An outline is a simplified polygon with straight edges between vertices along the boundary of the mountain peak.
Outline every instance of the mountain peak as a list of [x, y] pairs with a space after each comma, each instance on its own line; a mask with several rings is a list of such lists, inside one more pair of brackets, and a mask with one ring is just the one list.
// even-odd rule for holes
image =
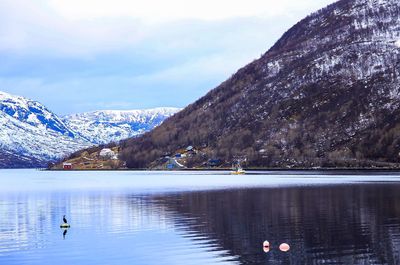
[[[229, 79], [149, 133], [137, 139], [132, 139], [124, 143], [122, 154], [129, 167], [144, 167], [159, 159], [162, 154], [174, 152], [186, 146], [204, 147], [204, 157], [217, 158], [229, 162], [238, 157], [245, 157], [250, 166], [290, 166], [359, 165], [400, 162], [398, 145], [400, 120], [400, 50], [398, 45], [400, 38], [400, 0], [341, 0], [306, 17], [291, 28], [259, 59], [242, 68]], [[192, 163], [205, 163], [200, 159], [196, 159]], [[152, 149], [152, 156], [147, 152]]]
[[21, 96], [15, 96], [5, 92], [0, 92], [0, 111], [5, 113], [12, 117], [17, 119], [22, 122], [25, 122], [33, 126], [47, 128], [56, 132], [73, 137], [74, 137], [74, 133], [66, 127], [62, 120], [40, 103], [36, 101], [31, 100]]

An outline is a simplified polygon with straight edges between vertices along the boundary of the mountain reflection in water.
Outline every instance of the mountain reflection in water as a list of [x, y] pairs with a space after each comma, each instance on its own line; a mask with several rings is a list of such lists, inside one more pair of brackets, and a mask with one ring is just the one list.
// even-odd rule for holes
[[[188, 236], [195, 237], [203, 236], [213, 240], [242, 264], [312, 264], [400, 264], [400, 185], [363, 185], [269, 189], [249, 189], [187, 193], [171, 196], [160, 196], [155, 199], [156, 203], [164, 206], [175, 214], [175, 225]], [[278, 248], [281, 242], [288, 242], [291, 246], [289, 253], [281, 253]], [[271, 251], [265, 254], [261, 245], [265, 239], [271, 243]]]
[[[298, 187], [229, 189], [221, 190], [152, 193], [93, 191], [9, 194], [0, 194], [0, 264], [15, 265], [40, 265], [67, 264], [81, 265], [124, 264], [147, 265], [180, 264], [184, 265], [223, 264], [400, 264], [400, 184], [380, 183]], [[65, 233], [60, 227], [64, 213], [72, 226]], [[284, 242], [291, 244], [290, 252], [284, 253], [279, 251], [279, 244]], [[262, 243], [267, 240], [271, 243], [270, 252], [264, 253]]]

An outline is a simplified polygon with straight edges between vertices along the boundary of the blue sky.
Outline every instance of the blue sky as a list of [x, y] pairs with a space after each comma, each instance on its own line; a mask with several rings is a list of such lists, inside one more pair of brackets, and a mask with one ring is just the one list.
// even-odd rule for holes
[[335, 1], [331, 0], [250, 0], [242, 1], [214, 0], [145, 0], [0, 0], [0, 90], [38, 100], [60, 115], [103, 109], [134, 109], [164, 106], [185, 107], [225, 80], [240, 68], [258, 57], [270, 48], [277, 39], [299, 19]]

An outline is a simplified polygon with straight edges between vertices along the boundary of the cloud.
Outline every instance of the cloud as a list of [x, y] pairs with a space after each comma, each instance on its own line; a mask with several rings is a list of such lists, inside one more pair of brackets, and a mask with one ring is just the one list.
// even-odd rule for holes
[[[245, 1], [211, 0], [196, 1], [192, 0], [146, 0], [47, 0], [1, 0], [0, 5], [0, 50], [12, 51], [22, 53], [53, 53], [60, 56], [93, 56], [100, 53], [125, 49], [154, 36], [161, 31], [174, 33], [177, 24], [183, 25], [188, 21], [195, 20], [204, 21], [227, 20], [239, 18], [253, 18], [268, 19], [282, 17], [296, 17], [303, 16], [318, 8], [323, 6], [333, 0], [304, 0], [300, 1], [286, 0], [249, 0]], [[170, 22], [175, 22], [175, 27], [165, 28]]]
[[133, 18], [125, 19], [121, 18], [115, 19], [104, 19], [77, 21], [70, 20], [61, 16], [57, 12], [49, 7], [47, 2], [39, 0], [35, 1], [13, 0], [4, 0], [0, 2], [0, 50], [20, 54], [43, 54], [62, 57], [69, 57], [73, 56], [80, 57], [85, 56], [90, 57], [100, 53], [118, 50], [126, 47], [141, 40], [146, 30], [138, 19]]
[[140, 18], [149, 21], [158, 21], [188, 19], [214, 20], [227, 19], [237, 17], [272, 16], [280, 16], [296, 10], [309, 10], [314, 7], [320, 2], [331, 2], [327, 1], [304, 0], [300, 1], [286, 0], [274, 1], [276, 0], [252, 0], [242, 1], [220, 0], [204, 0], [200, 1], [188, 0], [171, 0], [167, 1], [161, 0], [146, 0], [148, 1], [137, 0], [49, 0], [48, 5], [59, 14], [68, 19], [77, 20], [82, 20], [102, 18], [129, 17]]
[[126, 108], [140, 108], [162, 106], [184, 107], [226, 79], [238, 69], [261, 55], [291, 26], [303, 17], [334, 0], [261, 0], [233, 1], [222, 0], [214, 1], [171, 0], [167, 1], [143, 0], [0, 0], [0, 90], [27, 96], [40, 101], [59, 114], [64, 114], [113, 107]]

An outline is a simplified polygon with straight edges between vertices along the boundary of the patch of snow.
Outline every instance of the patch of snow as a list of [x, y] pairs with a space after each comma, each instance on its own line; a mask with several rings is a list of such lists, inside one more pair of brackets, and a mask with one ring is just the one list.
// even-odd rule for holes
[[36, 118], [38, 117], [34, 114], [32, 113], [28, 115], [27, 122], [29, 123], [38, 124], [41, 122]]

